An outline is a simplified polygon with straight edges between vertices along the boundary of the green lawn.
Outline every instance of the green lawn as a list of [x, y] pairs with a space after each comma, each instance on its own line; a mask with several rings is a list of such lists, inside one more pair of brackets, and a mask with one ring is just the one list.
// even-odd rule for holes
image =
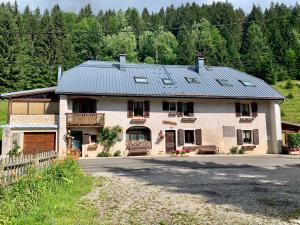
[[[0, 125], [2, 125], [6, 124], [7, 114], [7, 101], [1, 101], [0, 99]], [[2, 130], [0, 127], [0, 140], [2, 140]]]
[[293, 81], [294, 86], [293, 89], [287, 89], [285, 88], [287, 81], [282, 81], [273, 86], [275, 89], [279, 91], [286, 96], [288, 96], [290, 92], [293, 96], [293, 98], [286, 98], [284, 103], [281, 104], [282, 116], [283, 120], [300, 124], [300, 81]]

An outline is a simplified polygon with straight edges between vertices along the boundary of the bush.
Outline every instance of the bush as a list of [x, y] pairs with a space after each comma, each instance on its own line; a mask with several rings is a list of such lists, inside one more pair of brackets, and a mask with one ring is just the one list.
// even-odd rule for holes
[[110, 152], [106, 151], [102, 151], [98, 153], [97, 156], [98, 157], [111, 157], [111, 156]]
[[120, 150], [116, 150], [118, 151], [114, 152], [113, 156], [116, 157], [120, 157], [121, 155], [121, 151]]
[[244, 154], [245, 152], [245, 151], [242, 147], [238, 150], [238, 154]]
[[230, 150], [230, 154], [237, 154], [239, 150], [238, 151], [238, 147], [231, 147]]
[[300, 133], [289, 133], [288, 136], [288, 147], [291, 148], [296, 148], [300, 147]]
[[292, 93], [289, 93], [287, 96], [288, 99], [293, 99], [294, 97]]
[[20, 147], [17, 142], [18, 141], [13, 141], [13, 145], [12, 149], [6, 154], [10, 157], [19, 157], [21, 154]]
[[294, 88], [294, 84], [293, 84], [291, 79], [289, 79], [286, 84], [285, 87], [285, 89], [293, 89]]

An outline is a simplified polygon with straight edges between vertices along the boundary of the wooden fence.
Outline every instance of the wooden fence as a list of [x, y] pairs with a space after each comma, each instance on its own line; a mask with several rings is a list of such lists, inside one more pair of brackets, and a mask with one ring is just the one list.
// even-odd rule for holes
[[8, 184], [16, 182], [17, 178], [25, 174], [27, 170], [30, 165], [34, 165], [39, 168], [44, 168], [50, 165], [52, 160], [58, 157], [58, 153], [54, 151], [49, 151], [51, 152], [45, 152], [34, 155], [26, 155], [18, 157], [12, 157], [10, 158], [8, 157], [0, 159], [0, 185], [2, 181], [4, 184]]

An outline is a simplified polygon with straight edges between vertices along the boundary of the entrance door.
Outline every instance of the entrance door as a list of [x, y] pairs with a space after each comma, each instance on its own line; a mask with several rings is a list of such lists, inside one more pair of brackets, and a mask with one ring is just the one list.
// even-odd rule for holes
[[173, 131], [165, 131], [166, 148], [166, 153], [171, 153], [176, 150], [175, 134], [175, 131], [171, 130]]
[[83, 156], [82, 155], [82, 132], [80, 131], [72, 131], [71, 134], [72, 138], [73, 136], [72, 145], [72, 149], [73, 151], [77, 151], [81, 153], [77, 155]]

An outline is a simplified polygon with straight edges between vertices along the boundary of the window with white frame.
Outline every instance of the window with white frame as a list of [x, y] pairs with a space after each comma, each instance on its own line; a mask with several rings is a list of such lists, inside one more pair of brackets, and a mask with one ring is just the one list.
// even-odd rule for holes
[[246, 144], [251, 144], [252, 142], [252, 131], [250, 130], [243, 130], [243, 143]]

